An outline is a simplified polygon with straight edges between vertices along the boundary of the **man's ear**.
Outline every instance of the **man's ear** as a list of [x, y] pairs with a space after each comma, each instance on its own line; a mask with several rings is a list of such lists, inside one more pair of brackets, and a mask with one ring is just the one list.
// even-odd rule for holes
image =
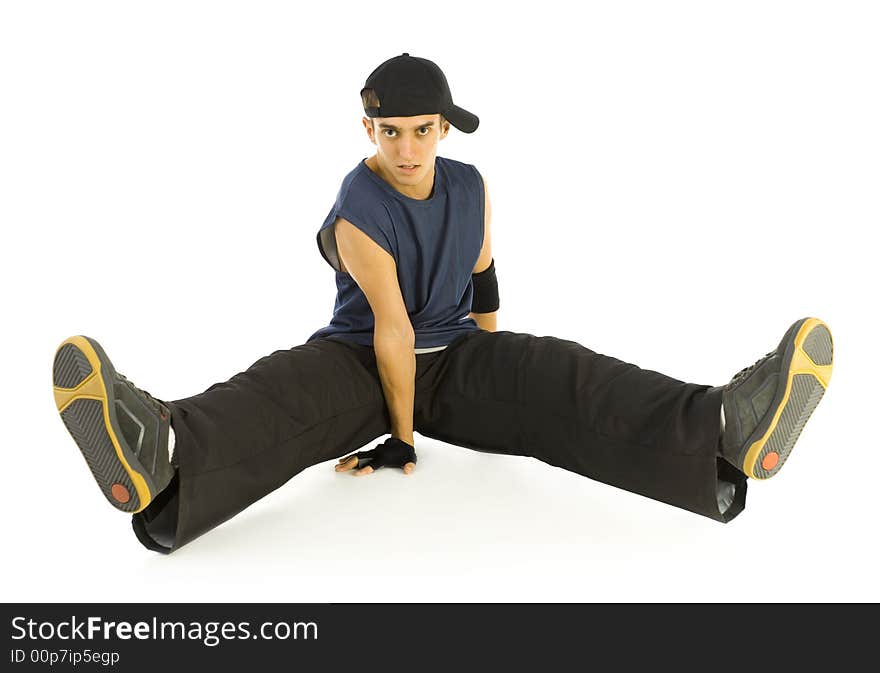
[[362, 120], [362, 122], [366, 129], [368, 134], [369, 139], [375, 144], [374, 131], [373, 120], [365, 116]]

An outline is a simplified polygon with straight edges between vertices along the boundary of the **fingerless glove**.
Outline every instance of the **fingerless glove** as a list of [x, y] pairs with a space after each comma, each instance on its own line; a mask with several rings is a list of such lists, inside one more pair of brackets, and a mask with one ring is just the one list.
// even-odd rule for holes
[[371, 450], [359, 452], [355, 454], [358, 459], [357, 468], [370, 466], [375, 470], [381, 467], [402, 467], [409, 462], [417, 463], [417, 457], [413, 446], [397, 438], [391, 437]]

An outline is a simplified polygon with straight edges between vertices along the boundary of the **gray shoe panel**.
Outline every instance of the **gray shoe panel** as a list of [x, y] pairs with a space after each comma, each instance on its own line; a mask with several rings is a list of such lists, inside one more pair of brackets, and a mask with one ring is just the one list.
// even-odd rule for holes
[[145, 476], [154, 495], [166, 487], [173, 475], [173, 469], [168, 461], [168, 420], [160, 417], [155, 408], [133, 390], [132, 384], [117, 380], [113, 388], [115, 415], [115, 422], [123, 436], [128, 448], [137, 458], [145, 472]]

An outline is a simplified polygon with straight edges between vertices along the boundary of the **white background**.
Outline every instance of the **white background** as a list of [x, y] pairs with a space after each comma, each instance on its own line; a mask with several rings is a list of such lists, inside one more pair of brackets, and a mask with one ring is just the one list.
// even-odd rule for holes
[[[357, 3], [175, 2], [5, 2], [0, 10], [0, 211], [3, 228], [2, 437], [3, 599], [9, 601], [877, 601], [880, 597], [877, 575], [877, 245], [880, 126], [878, 15], [872, 2], [431, 2]], [[164, 400], [191, 396], [247, 367], [264, 354], [301, 343], [332, 316], [334, 274], [318, 253], [314, 237], [346, 173], [374, 150], [362, 128], [358, 89], [375, 65], [404, 51], [433, 60], [445, 70], [456, 103], [480, 115], [480, 130], [469, 136], [453, 129], [438, 154], [475, 164], [487, 178], [492, 199], [494, 252], [501, 293], [500, 329], [573, 339], [590, 348], [692, 382], [720, 384], [771, 349], [794, 320], [812, 314], [829, 322], [836, 342], [833, 382], [781, 473], [767, 482], [750, 481], [746, 511], [727, 525], [529, 459], [485, 454], [416, 436], [420, 460], [414, 476], [388, 469], [364, 479], [334, 473], [332, 461], [312, 467], [220, 527], [166, 557], [145, 550], [131, 532], [130, 519], [106, 503], [54, 408], [50, 369], [56, 345], [72, 334], [98, 338], [120, 372]]]

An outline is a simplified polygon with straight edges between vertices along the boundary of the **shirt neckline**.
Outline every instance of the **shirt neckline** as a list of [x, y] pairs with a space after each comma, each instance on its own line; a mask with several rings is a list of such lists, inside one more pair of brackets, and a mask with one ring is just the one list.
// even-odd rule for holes
[[426, 199], [416, 199], [408, 196], [402, 193], [397, 190], [366, 165], [366, 157], [360, 161], [359, 167], [363, 172], [367, 173], [372, 181], [376, 183], [384, 190], [405, 203], [418, 206], [429, 206], [441, 200], [445, 195], [444, 180], [441, 175], [441, 157], [435, 157], [435, 173], [433, 191], [432, 196]]

